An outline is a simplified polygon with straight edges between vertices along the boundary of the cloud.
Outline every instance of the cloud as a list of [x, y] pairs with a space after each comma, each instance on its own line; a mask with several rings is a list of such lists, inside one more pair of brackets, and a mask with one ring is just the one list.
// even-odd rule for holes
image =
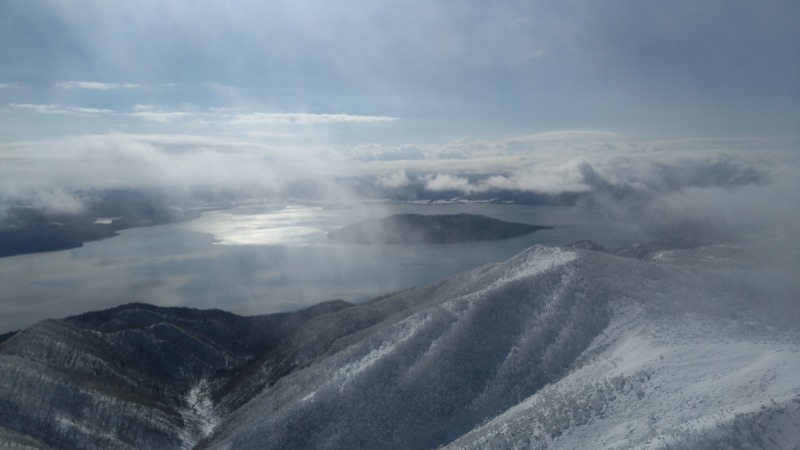
[[48, 114], [83, 115], [81, 116], [93, 116], [105, 114], [114, 114], [113, 110], [97, 108], [91, 108], [71, 106], [66, 106], [58, 104], [34, 104], [26, 103], [22, 104], [12, 103], [9, 105], [13, 108], [37, 113]]
[[66, 190], [113, 187], [148, 187], [167, 188], [201, 186], [232, 188], [251, 186], [258, 189], [279, 191], [295, 179], [331, 179], [345, 172], [335, 153], [311, 147], [287, 145], [273, 145], [227, 137], [215, 137], [199, 135], [153, 134], [107, 134], [103, 135], [86, 135], [37, 141], [0, 144], [0, 190], [34, 189], [50, 186], [58, 186]]
[[426, 159], [428, 157], [426, 149], [418, 145], [410, 145], [390, 146], [375, 144], [361, 144], [353, 146], [337, 146], [336, 150], [347, 154], [356, 161], [370, 162], [371, 161], [406, 161]]
[[46, 214], [77, 214], [85, 212], [86, 208], [83, 198], [63, 188], [38, 186], [34, 187], [12, 186], [0, 184], [3, 189], [0, 193], [0, 226], [6, 220], [9, 209], [18, 206], [31, 207]]
[[104, 91], [123, 89], [137, 89], [142, 87], [142, 85], [131, 83], [113, 83], [99, 82], [77, 81], [69, 81], [57, 83], [54, 86], [60, 89], [80, 89]]
[[194, 117], [198, 117], [196, 113], [180, 111], [171, 111], [167, 112], [163, 111], [137, 111], [129, 113], [130, 116], [148, 121], [162, 123], [172, 122], [178, 120]]
[[[376, 177], [376, 187], [385, 189], [384, 193], [408, 200], [444, 200], [460, 197], [476, 200], [498, 199], [519, 202], [563, 202], [594, 207], [597, 213], [637, 230], [653, 239], [662, 239], [670, 245], [702, 245], [723, 242], [733, 242], [755, 235], [793, 236], [800, 231], [800, 205], [795, 199], [800, 190], [800, 158], [795, 151], [767, 150], [755, 155], [752, 151], [695, 149], [674, 151], [667, 149], [629, 153], [590, 151], [579, 157], [569, 153], [568, 159], [539, 159], [506, 165], [504, 173], [482, 172], [474, 168], [468, 172], [444, 169], [451, 162], [444, 160], [430, 172], [396, 172]], [[643, 142], [642, 149], [651, 147]]]
[[563, 160], [571, 155], [579, 157], [591, 153], [640, 153], [647, 150], [652, 150], [651, 146], [633, 142], [626, 135], [612, 132], [573, 130], [571, 131], [558, 131], [526, 135], [503, 139], [489, 140], [466, 136], [438, 145], [416, 143], [416, 144], [389, 145], [372, 143], [345, 147], [341, 145], [340, 150], [349, 153], [354, 160], [367, 162], [380, 161], [418, 161], [422, 160], [433, 161], [437, 160], [462, 161], [481, 159], [496, 159], [502, 157], [520, 157], [531, 158], [539, 156], [549, 159]]
[[[733, 144], [734, 150], [719, 150], [718, 141], [659, 143], [619, 141], [573, 141], [540, 141], [529, 154], [507, 153], [507, 139], [485, 141], [476, 147], [471, 140], [462, 141], [480, 157], [455, 160], [430, 158], [441, 148], [431, 144], [399, 146], [419, 149], [427, 158], [416, 160], [353, 159], [366, 147], [276, 144], [247, 140], [242, 137], [155, 133], [91, 135], [37, 141], [0, 144], [0, 192], [24, 194], [42, 208], [78, 212], [83, 205], [70, 194], [78, 189], [113, 187], [154, 187], [177, 191], [197, 187], [224, 189], [275, 199], [355, 201], [359, 199], [391, 198], [396, 201], [425, 201], [448, 200], [459, 197], [482, 202], [491, 199], [538, 204], [580, 204], [593, 207], [601, 214], [655, 238], [681, 237], [697, 244], [728, 240], [800, 221], [800, 212], [795, 198], [800, 178], [800, 160], [795, 142], [759, 144], [777, 147], [753, 153], [753, 142]], [[392, 146], [366, 146], [376, 152]], [[497, 157], [483, 151], [489, 148], [497, 149]]]
[[464, 137], [448, 143], [437, 149], [432, 157], [439, 159], [466, 159], [489, 155], [496, 156], [501, 153], [503, 153], [501, 144], [497, 142], [483, 141], [470, 137]]
[[[555, 139], [555, 135], [527, 136], [495, 140], [462, 139], [441, 146], [416, 144], [425, 158], [400, 160], [380, 159], [382, 153], [393, 154], [400, 146], [358, 146], [352, 153], [342, 152], [352, 158], [351, 168], [361, 176], [374, 176], [374, 195], [362, 187], [361, 192], [379, 198], [389, 197], [407, 200], [443, 200], [460, 197], [482, 200], [496, 198], [526, 203], [558, 202], [579, 202], [592, 204], [619, 220], [634, 223], [633, 217], [640, 217], [659, 199], [685, 192], [700, 192], [707, 189], [734, 190], [766, 185], [773, 182], [777, 168], [788, 167], [800, 176], [800, 158], [796, 151], [797, 139], [778, 138], [712, 139], [661, 141], [642, 141], [611, 133], [570, 133], [566, 140]], [[457, 151], [458, 159], [452, 159], [452, 151]]]
[[[793, 142], [758, 153], [751, 152], [753, 142], [737, 144], [749, 149], [719, 150], [717, 141], [696, 144], [659, 142], [657, 146], [647, 141], [633, 141], [610, 135], [608, 141], [581, 138], [573, 140], [511, 138], [494, 140], [465, 139], [438, 146], [433, 144], [332, 146], [323, 139], [318, 142], [293, 141], [270, 135], [251, 137], [246, 133], [192, 134], [165, 133], [117, 134], [92, 134], [47, 140], [0, 144], [0, 187], [18, 186], [39, 187], [58, 186], [64, 189], [117, 186], [260, 186], [278, 195], [290, 186], [296, 197], [304, 193], [340, 192], [347, 197], [354, 188], [366, 198], [441, 199], [462, 196], [483, 200], [500, 196], [517, 201], [574, 201], [578, 198], [601, 206], [619, 220], [644, 211], [659, 198], [707, 189], [727, 190], [769, 184], [777, 167], [800, 168]], [[137, 113], [158, 112], [149, 107], [137, 107]], [[457, 149], [463, 158], [453, 160], [449, 154]], [[532, 143], [510, 149], [508, 142]], [[316, 188], [299, 189], [314, 184]]]
[[397, 117], [383, 116], [340, 114], [323, 114], [301, 113], [253, 113], [249, 114], [238, 114], [230, 118], [229, 123], [236, 125], [257, 125], [261, 124], [268, 125], [274, 124], [283, 125], [306, 125], [323, 124], [346, 123], [384, 123], [397, 121]]
[[60, 188], [49, 188], [36, 190], [26, 198], [32, 199], [31, 205], [35, 208], [40, 209], [48, 213], [63, 214], [77, 214], [85, 211], [85, 206], [81, 200], [75, 196], [67, 192]]
[[193, 118], [204, 123], [221, 124], [240, 126], [274, 125], [279, 126], [309, 126], [331, 124], [358, 124], [389, 123], [399, 120], [395, 117], [375, 115], [336, 114], [314, 113], [264, 113], [260, 112], [244, 113], [236, 113], [224, 108], [211, 108], [173, 109], [161, 108], [156, 106], [138, 104], [128, 110], [116, 110], [70, 106], [53, 103], [49, 104], [17, 103], [12, 103], [9, 105], [16, 109], [45, 114], [71, 114], [88, 115], [111, 114], [121, 117], [131, 117], [153, 122], [164, 123]]
[[515, 167], [507, 167], [507, 174], [473, 173], [468, 178], [451, 173], [439, 172], [425, 176], [425, 189], [432, 191], [458, 191], [467, 194], [508, 191], [513, 192], [547, 194], [588, 193], [617, 197], [635, 195], [667, 193], [691, 187], [714, 187], [729, 188], [765, 182], [767, 176], [757, 165], [740, 162], [731, 157], [706, 155], [690, 158], [635, 158], [618, 156], [595, 159], [587, 157], [564, 160], [524, 162]]
[[453, 175], [446, 173], [438, 173], [434, 174], [431, 174], [425, 177], [425, 189], [431, 191], [458, 191], [469, 195], [479, 189], [477, 186], [473, 186], [466, 178]]
[[379, 176], [376, 181], [378, 185], [384, 188], [393, 189], [403, 188], [411, 184], [412, 180], [408, 176], [405, 171], [399, 171], [386, 176]]
[[572, 160], [562, 164], [538, 164], [520, 169], [507, 176], [501, 175], [493, 175], [481, 182], [477, 189], [483, 192], [504, 190], [508, 191], [531, 192], [551, 194], [586, 192], [592, 188], [587, 182], [590, 177], [586, 175], [593, 171], [593, 167], [584, 160]]
[[748, 237], [759, 236], [763, 237], [782, 236], [789, 241], [776, 242], [781, 253], [793, 248], [796, 259], [798, 245], [795, 237], [800, 230], [800, 205], [796, 200], [796, 193], [800, 191], [800, 170], [795, 166], [782, 168], [772, 172], [764, 182], [734, 185], [690, 186], [648, 197], [648, 202], [632, 205], [602, 205], [608, 210], [614, 209], [616, 219], [637, 223], [645, 231], [656, 237], [680, 236], [699, 242], [737, 241]]
[[507, 174], [473, 174], [469, 177], [441, 172], [424, 176], [424, 188], [429, 191], [436, 192], [450, 192], [455, 191], [467, 195], [486, 193], [510, 192], [546, 194], [584, 193], [600, 187], [596, 185], [609, 182], [596, 173], [594, 166], [584, 160], [573, 160], [562, 163], [539, 163], [520, 167]]
[[596, 130], [559, 130], [526, 135], [507, 139], [506, 142], [564, 142], [610, 140], [614, 141], [629, 138], [624, 134], [615, 132]]

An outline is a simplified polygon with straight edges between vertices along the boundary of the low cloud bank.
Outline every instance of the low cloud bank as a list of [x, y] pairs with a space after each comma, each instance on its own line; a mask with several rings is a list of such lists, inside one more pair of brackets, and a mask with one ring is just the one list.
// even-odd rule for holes
[[577, 204], [598, 207], [605, 214], [619, 221], [636, 224], [657, 236], [681, 228], [700, 230], [706, 235], [740, 235], [768, 225], [797, 222], [800, 217], [795, 195], [800, 177], [797, 143], [791, 140], [693, 141], [634, 141], [620, 135], [598, 132], [559, 132], [492, 141], [464, 138], [442, 145], [421, 144], [395, 146], [373, 145], [329, 146], [322, 137], [316, 142], [273, 144], [224, 136], [115, 134], [77, 136], [55, 140], [1, 144], [0, 186], [5, 204], [9, 198], [26, 198], [30, 206], [63, 213], [81, 211], [83, 201], [78, 193], [94, 188], [156, 188], [171, 191], [199, 192], [224, 191], [233, 196], [294, 200], [351, 202], [366, 199], [386, 199], [396, 201], [433, 201], [457, 198], [476, 201], [499, 201], [534, 204]]
[[[635, 143], [616, 138], [598, 141], [594, 135], [590, 139], [520, 139], [480, 144], [470, 140], [460, 156], [471, 154], [470, 158], [407, 161], [404, 168], [392, 171], [392, 164], [383, 163], [388, 173], [376, 177], [374, 192], [383, 197], [410, 200], [443, 200], [456, 197], [472, 200], [512, 201], [519, 203], [574, 204], [596, 207], [604, 214], [620, 222], [636, 224], [653, 237], [682, 236], [688, 241], [699, 243], [739, 238], [769, 229], [785, 228], [800, 222], [800, 207], [795, 197], [800, 188], [800, 162], [796, 154], [797, 142], [756, 139], [744, 142], [720, 140], [690, 141], [664, 141], [656, 143]], [[494, 159], [485, 157], [491, 145], [500, 150]]]

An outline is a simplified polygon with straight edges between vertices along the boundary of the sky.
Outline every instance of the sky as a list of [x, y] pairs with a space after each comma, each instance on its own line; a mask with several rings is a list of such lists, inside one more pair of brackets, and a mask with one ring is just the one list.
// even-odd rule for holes
[[[678, 165], [698, 158], [717, 168], [722, 154], [744, 156], [747, 163], [729, 162], [730, 167], [753, 163], [753, 159], [796, 160], [800, 110], [800, 4], [794, 0], [526, 1], [280, 1], [140, 0], [121, 2], [94, 0], [4, 0], [0, 17], [0, 189], [7, 195], [32, 189], [67, 190], [81, 187], [254, 182], [277, 186], [294, 178], [374, 175], [386, 186], [418, 181], [433, 190], [456, 188], [468, 193], [498, 187], [556, 192], [590, 190], [592, 172], [607, 182], [646, 183], [653, 163]], [[478, 172], [489, 177], [475, 185], [462, 176]]]

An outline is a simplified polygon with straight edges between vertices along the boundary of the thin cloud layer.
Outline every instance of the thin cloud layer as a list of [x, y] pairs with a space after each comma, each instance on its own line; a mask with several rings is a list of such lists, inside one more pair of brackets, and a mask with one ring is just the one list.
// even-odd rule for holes
[[749, 142], [750, 150], [725, 150], [701, 141], [687, 151], [685, 143], [639, 142], [615, 136], [609, 141], [598, 140], [598, 134], [570, 140], [510, 139], [483, 141], [464, 139], [438, 146], [429, 145], [369, 146], [370, 158], [365, 158], [364, 146], [329, 148], [322, 139], [318, 145], [284, 143], [278, 145], [227, 136], [156, 134], [145, 135], [114, 134], [110, 135], [87, 135], [47, 141], [20, 142], [0, 145], [0, 179], [6, 192], [59, 186], [68, 191], [96, 187], [210, 187], [248, 189], [273, 196], [306, 196], [305, 200], [347, 201], [383, 198], [399, 200], [446, 200], [459, 197], [483, 200], [498, 198], [521, 202], [588, 202], [602, 207], [622, 221], [629, 215], [650, 209], [650, 205], [671, 196], [717, 190], [732, 190], [769, 185], [798, 174], [799, 163], [791, 150], [795, 144], [780, 141], [772, 148], [760, 141]]
[[235, 185], [241, 182], [259, 181], [260, 184], [269, 185], [301, 173], [313, 174], [324, 164], [328, 163], [323, 154], [312, 149], [279, 147], [233, 140], [216, 139], [203, 136], [143, 135], [114, 134], [110, 135], [88, 135], [50, 141], [8, 144], [1, 147], [6, 163], [0, 168], [4, 185], [43, 186], [63, 186], [71, 188], [112, 187], [157, 187], [207, 185]]
[[65, 82], [56, 83], [55, 86], [60, 89], [82, 89], [104, 91], [120, 89], [137, 89], [143, 86], [132, 83], [111, 83], [91, 81], [67, 81]]
[[88, 108], [84, 107], [66, 106], [58, 104], [19, 104], [11, 103], [10, 106], [15, 109], [45, 114], [63, 114], [68, 115], [70, 114], [84, 116], [95, 116], [103, 114], [112, 114], [115, 112], [108, 109]]
[[398, 119], [396, 117], [382, 116], [373, 116], [346, 114], [320, 114], [298, 113], [253, 113], [251, 114], [242, 114], [233, 116], [229, 123], [236, 125], [279, 124], [292, 124], [305, 125], [320, 124], [343, 123], [371, 123], [392, 122]]
[[47, 114], [89, 114], [96, 115], [103, 114], [134, 117], [157, 122], [167, 122], [178, 119], [194, 117], [206, 122], [235, 125], [303, 125], [353, 123], [385, 123], [397, 121], [397, 117], [346, 114], [284, 113], [265, 113], [261, 112], [241, 113], [236, 113], [228, 109], [210, 109], [170, 110], [151, 105], [137, 104], [129, 111], [80, 107], [55, 104], [12, 103], [8, 105], [15, 109]]

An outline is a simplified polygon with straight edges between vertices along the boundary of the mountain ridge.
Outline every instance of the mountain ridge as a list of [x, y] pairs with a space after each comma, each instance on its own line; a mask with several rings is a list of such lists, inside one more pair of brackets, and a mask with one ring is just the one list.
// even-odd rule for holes
[[[643, 261], [580, 248], [535, 246], [504, 262], [486, 265], [430, 284], [354, 305], [339, 301], [284, 315], [243, 317], [217, 310], [206, 311], [135, 304], [44, 322], [22, 331], [0, 344], [0, 385], [14, 387], [0, 392], [0, 443], [43, 442], [52, 446], [198, 448], [479, 448], [493, 447], [578, 448], [595, 441], [626, 449], [648, 444], [656, 448], [728, 445], [762, 448], [800, 445], [800, 387], [793, 376], [800, 367], [800, 341], [795, 320], [780, 322], [779, 314], [756, 316], [755, 310], [770, 310], [770, 304], [755, 304], [740, 272], [720, 272], [708, 263], [715, 254], [736, 255], [728, 246], [675, 251]], [[143, 356], [130, 357], [140, 344]], [[113, 424], [130, 423], [124, 430]]]

